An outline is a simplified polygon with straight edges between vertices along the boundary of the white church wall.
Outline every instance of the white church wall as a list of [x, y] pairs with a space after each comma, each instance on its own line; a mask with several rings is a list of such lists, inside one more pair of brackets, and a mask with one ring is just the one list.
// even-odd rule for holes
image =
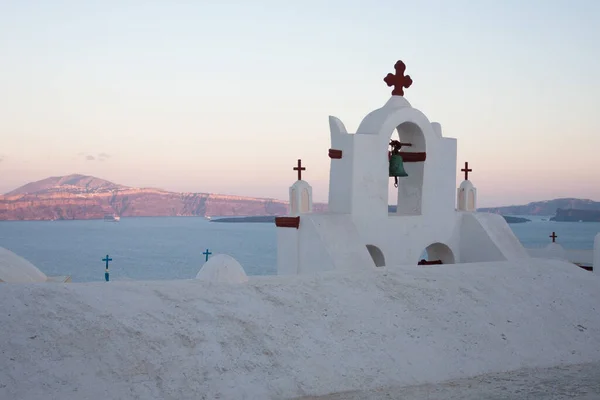
[[[278, 247], [277, 251], [278, 275], [313, 274], [319, 272], [329, 271], [335, 269], [334, 262], [329, 247], [336, 248], [337, 242], [343, 243], [346, 236], [345, 232], [336, 230], [335, 227], [328, 229], [314, 223], [313, 218], [321, 220], [329, 215], [321, 215], [307, 214], [300, 217], [300, 223], [298, 229], [294, 228], [277, 228], [277, 235]], [[330, 243], [323, 240], [323, 235], [330, 238]]]
[[375, 266], [365, 245], [352, 221], [347, 215], [333, 214], [310, 214], [301, 216], [299, 237], [300, 241], [299, 252], [300, 256], [299, 269], [300, 273], [310, 273], [333, 270], [350, 271], [360, 271]]
[[355, 152], [352, 169], [344, 173], [353, 174], [351, 199], [352, 203], [352, 214], [358, 216], [362, 216], [370, 218], [376, 218], [387, 217], [388, 213], [388, 205], [387, 200], [389, 165], [387, 155], [387, 146], [381, 146], [380, 138], [376, 135], [360, 135], [356, 134], [354, 137], [354, 144]]
[[363, 243], [377, 246], [382, 252], [386, 261], [386, 266], [411, 265], [416, 266], [424, 250], [433, 243], [442, 243], [450, 247], [456, 260], [460, 260], [458, 249], [458, 237], [454, 234], [458, 216], [454, 212], [434, 220], [421, 216], [388, 217], [380, 219], [355, 218], [355, 225]]
[[[506, 232], [511, 228], [500, 224], [505, 220], [500, 216], [488, 214], [478, 218], [479, 214], [459, 212], [458, 214], [462, 216], [460, 227], [460, 258], [461, 262], [465, 262], [502, 261], [508, 258], [500, 248], [495, 240], [496, 238], [500, 238], [507, 233], [512, 234], [512, 232]], [[492, 220], [490, 230], [481, 224], [481, 220], [489, 216]]]
[[291, 228], [276, 228], [277, 240], [277, 275], [295, 275], [299, 273], [299, 234], [298, 230]]
[[334, 135], [332, 132], [332, 149], [338, 150], [342, 151], [342, 159], [332, 159], [330, 163], [331, 165], [330, 169], [328, 211], [332, 213], [350, 213], [352, 209], [352, 175], [354, 160], [353, 154], [354, 150], [354, 135], [344, 133]]
[[[447, 246], [451, 250], [453, 261], [445, 256], [441, 261], [460, 263], [498, 261], [528, 257], [527, 253], [501, 216], [484, 213], [466, 213], [454, 212], [435, 219], [418, 216], [375, 218], [364, 218], [355, 217], [354, 221], [346, 215], [337, 214], [317, 214], [305, 215], [301, 217], [300, 229], [278, 228], [278, 263], [280, 267], [279, 274], [304, 273], [312, 273], [337, 269], [359, 270], [370, 267], [372, 260], [365, 262], [366, 245], [376, 246], [383, 254], [387, 266], [408, 265], [416, 265], [425, 249], [432, 244], [439, 243]], [[429, 259], [437, 259], [434, 253]]]
[[324, 242], [320, 233], [316, 228], [311, 215], [301, 217], [300, 226], [298, 230], [299, 246], [298, 252], [299, 262], [298, 270], [300, 274], [310, 274], [318, 272], [329, 271], [335, 269], [332, 258], [326, 246], [330, 244]]

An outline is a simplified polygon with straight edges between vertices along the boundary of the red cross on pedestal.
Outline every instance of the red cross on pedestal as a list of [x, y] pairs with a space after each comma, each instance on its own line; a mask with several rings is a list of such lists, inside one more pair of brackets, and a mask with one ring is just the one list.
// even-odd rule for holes
[[468, 162], [465, 162], [465, 168], [461, 169], [461, 171], [465, 173], [465, 180], [468, 180], [468, 176], [469, 172], [472, 172], [472, 168], [471, 170], [468, 166]]
[[406, 69], [406, 65], [400, 60], [394, 66], [396, 73], [394, 74], [389, 73], [384, 79], [384, 82], [389, 86], [394, 86], [394, 90], [392, 91], [392, 95], [397, 96], [404, 96], [403, 88], [409, 88], [413, 82], [409, 75], [403, 75]]
[[292, 169], [298, 172], [298, 180], [301, 180], [302, 178], [302, 171], [304, 171], [307, 169], [304, 167], [302, 167], [302, 164], [301, 159], [298, 159], [297, 163], [297, 167], [295, 167]]
[[556, 232], [552, 232], [552, 233], [553, 234], [548, 237], [552, 238], [552, 242], [555, 243], [555, 240], [558, 236], [554, 233]]

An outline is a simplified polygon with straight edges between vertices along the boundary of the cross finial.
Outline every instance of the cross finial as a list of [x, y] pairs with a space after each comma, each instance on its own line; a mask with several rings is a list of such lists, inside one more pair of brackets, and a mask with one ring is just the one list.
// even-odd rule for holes
[[294, 167], [293, 170], [298, 172], [298, 180], [302, 180], [302, 171], [304, 171], [307, 169], [304, 167], [302, 167], [302, 163], [301, 159], [298, 159], [297, 163], [297, 167]]
[[208, 250], [210, 249], [206, 249], [206, 251], [201, 254], [205, 255], [206, 259], [205, 260], [207, 263], [209, 256], [209, 255], [213, 254]]
[[112, 257], [111, 259], [108, 254], [107, 254], [105, 258], [102, 259], [102, 261], [106, 263], [105, 274], [105, 281], [108, 282], [109, 280], [109, 262], [112, 261]]
[[468, 166], [468, 162], [465, 162], [465, 166], [461, 171], [465, 173], [465, 180], [468, 180], [468, 176], [469, 172], [472, 172], [472, 168], [471, 170]]
[[413, 81], [409, 75], [403, 75], [406, 69], [406, 65], [399, 59], [394, 66], [395, 70], [395, 74], [390, 73], [384, 78], [384, 82], [389, 86], [394, 86], [394, 90], [392, 91], [392, 95], [397, 96], [404, 96], [403, 88], [408, 88], [412, 85]]
[[556, 232], [552, 232], [552, 233], [553, 234], [548, 237], [552, 238], [552, 243], [555, 243], [557, 237], [559, 237], [554, 233]]
[[108, 269], [109, 263], [111, 260], [112, 262], [112, 257], [111, 259], [107, 253], [106, 258], [103, 258], [102, 261], [106, 263], [106, 269]]

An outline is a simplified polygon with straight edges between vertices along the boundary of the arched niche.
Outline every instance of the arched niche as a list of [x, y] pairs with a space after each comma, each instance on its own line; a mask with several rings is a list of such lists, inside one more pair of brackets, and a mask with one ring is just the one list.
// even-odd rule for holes
[[[410, 153], [426, 154], [426, 143], [425, 136], [420, 126], [415, 123], [407, 120], [396, 127], [397, 137], [393, 133], [389, 140], [398, 140], [403, 143], [408, 143], [412, 146], [406, 146], [401, 148], [401, 154], [403, 154], [404, 168], [408, 176], [398, 178], [398, 186], [396, 199], [396, 215], [422, 215], [422, 202], [425, 165], [425, 161], [413, 161]], [[390, 178], [390, 184], [393, 187], [394, 178]]]
[[[434, 264], [438, 263], [445, 264], [455, 264], [455, 256], [450, 247], [440, 242], [435, 242], [426, 247], [425, 254], [421, 257], [425, 257], [426, 264]], [[418, 262], [421, 263], [421, 261]]]
[[307, 213], [311, 211], [310, 208], [310, 194], [308, 189], [307, 188], [303, 188], [301, 193], [300, 210], [301, 213]]
[[475, 211], [476, 209], [476, 207], [475, 192], [472, 190], [468, 192], [467, 201], [467, 206], [468, 210], [472, 210]]
[[381, 267], [385, 266], [385, 258], [382, 251], [376, 246], [372, 245], [366, 245], [368, 251], [376, 267]]

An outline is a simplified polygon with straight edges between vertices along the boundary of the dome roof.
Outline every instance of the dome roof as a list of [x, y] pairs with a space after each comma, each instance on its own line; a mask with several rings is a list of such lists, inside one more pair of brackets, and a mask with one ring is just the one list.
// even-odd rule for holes
[[462, 181], [459, 188], [462, 189], [470, 189], [475, 188], [470, 180], [465, 180], [463, 181]]
[[225, 254], [217, 254], [212, 257], [206, 262], [198, 273], [196, 279], [213, 282], [226, 283], [243, 283], [248, 281], [248, 278], [240, 263], [230, 256]]
[[563, 260], [567, 260], [568, 258], [566, 252], [566, 250], [558, 243], [550, 243], [546, 248], [546, 254], [548, 258], [554, 258]]
[[303, 180], [296, 180], [292, 185], [292, 187], [296, 188], [300, 187], [301, 188], [310, 187], [310, 185], [307, 181]]
[[4, 248], [0, 247], [0, 281], [8, 283], [28, 283], [45, 282], [48, 277], [30, 262], [14, 253]]

